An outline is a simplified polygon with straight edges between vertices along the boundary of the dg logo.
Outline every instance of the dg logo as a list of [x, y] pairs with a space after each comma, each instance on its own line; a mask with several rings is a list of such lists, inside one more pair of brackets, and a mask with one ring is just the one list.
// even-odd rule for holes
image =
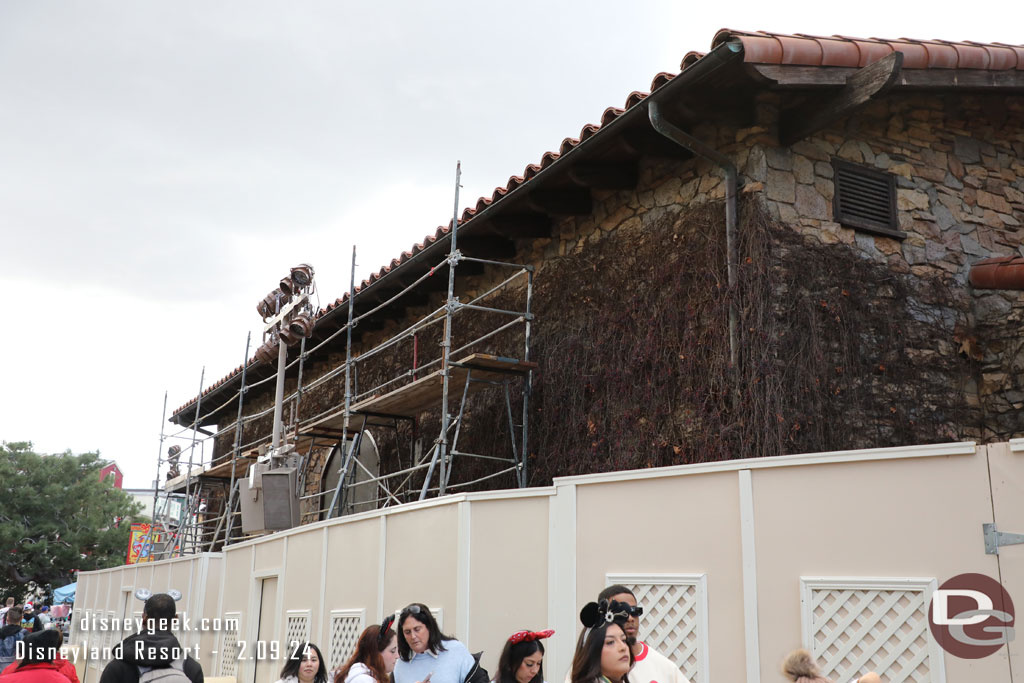
[[1014, 627], [1015, 615], [1012, 600], [1007, 592], [998, 581], [985, 575], [974, 573], [966, 573], [955, 576], [943, 583], [933, 595], [929, 609], [929, 625], [933, 635], [942, 648], [954, 656], [966, 659], [978, 659], [989, 656], [1014, 639]]

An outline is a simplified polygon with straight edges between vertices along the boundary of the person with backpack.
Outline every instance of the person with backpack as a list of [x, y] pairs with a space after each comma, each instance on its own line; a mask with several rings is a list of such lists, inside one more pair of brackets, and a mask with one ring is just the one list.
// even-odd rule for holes
[[204, 676], [201, 665], [183, 649], [171, 631], [171, 626], [176, 618], [176, 607], [174, 598], [165, 593], [151, 595], [145, 602], [142, 615], [143, 631], [122, 640], [113, 650], [113, 660], [104, 668], [99, 683], [200, 683], [204, 683]]
[[6, 622], [0, 630], [0, 670], [16, 660], [17, 643], [22, 641], [26, 632], [21, 628], [21, 623], [23, 614], [20, 606], [15, 605], [8, 608], [5, 616]]
[[4, 673], [1, 678], [6, 683], [68, 683], [68, 679], [59, 671], [59, 667], [54, 662], [54, 658], [58, 656], [60, 643], [59, 635], [51, 630], [43, 630], [26, 635], [24, 639], [24, 656], [14, 671]]

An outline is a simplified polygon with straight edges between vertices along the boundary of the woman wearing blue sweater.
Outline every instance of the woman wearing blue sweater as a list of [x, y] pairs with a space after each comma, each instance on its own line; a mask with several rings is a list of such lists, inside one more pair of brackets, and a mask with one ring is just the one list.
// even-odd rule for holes
[[442, 634], [433, 616], [424, 604], [413, 603], [401, 611], [397, 626], [399, 658], [394, 669], [395, 683], [464, 683], [476, 665], [475, 659], [461, 642]]

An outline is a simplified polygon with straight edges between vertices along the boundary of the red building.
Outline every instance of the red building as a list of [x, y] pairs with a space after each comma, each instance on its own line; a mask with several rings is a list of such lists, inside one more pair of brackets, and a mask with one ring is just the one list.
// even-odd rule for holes
[[123, 475], [115, 462], [110, 462], [101, 469], [99, 475], [100, 481], [106, 480], [109, 476], [113, 476], [113, 486], [116, 488], [122, 489]]

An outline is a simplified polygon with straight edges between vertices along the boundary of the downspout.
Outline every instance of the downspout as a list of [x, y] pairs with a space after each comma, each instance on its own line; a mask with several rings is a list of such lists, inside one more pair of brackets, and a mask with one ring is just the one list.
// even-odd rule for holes
[[[737, 371], [738, 333], [738, 313], [734, 295], [738, 277], [738, 236], [737, 203], [738, 172], [731, 159], [664, 119], [659, 103], [649, 100], [648, 109], [649, 119], [654, 129], [662, 135], [691, 152], [721, 167], [725, 175], [727, 278], [730, 291], [729, 316], [729, 352], [730, 363], [733, 373]], [[737, 390], [734, 386], [734, 398]]]

